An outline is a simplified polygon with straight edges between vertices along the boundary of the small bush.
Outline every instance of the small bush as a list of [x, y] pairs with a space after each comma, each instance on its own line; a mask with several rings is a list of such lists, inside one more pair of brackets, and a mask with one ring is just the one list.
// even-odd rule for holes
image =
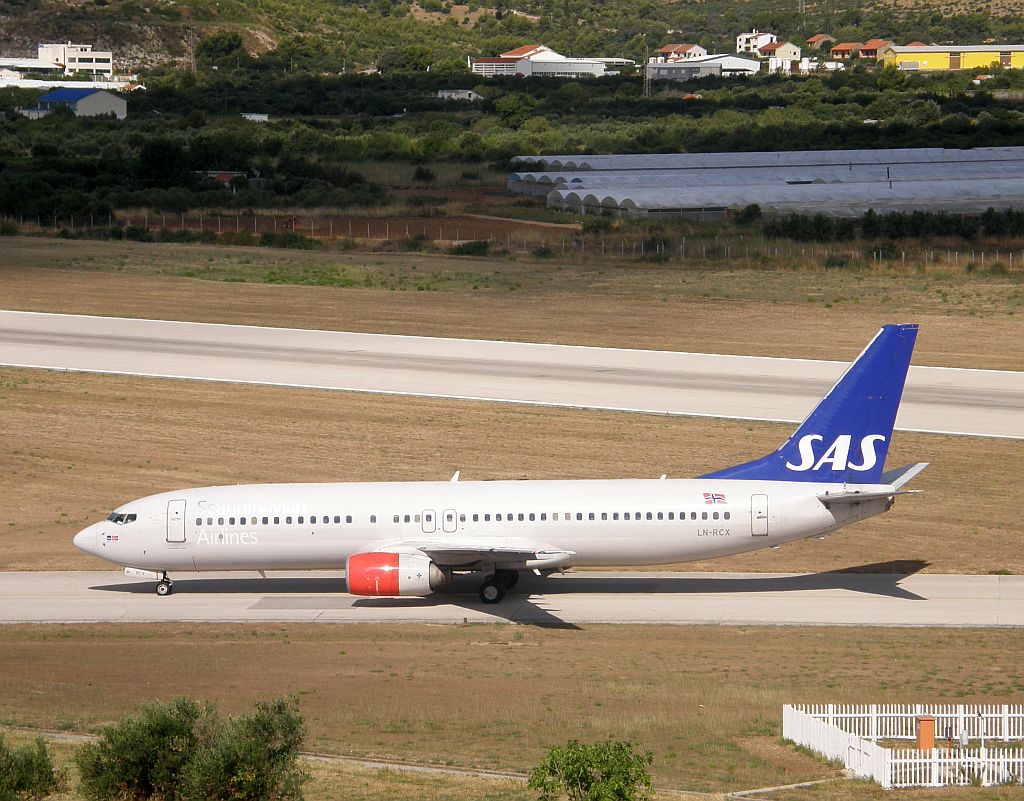
[[18, 224], [10, 220], [6, 220], [0, 223], [0, 236], [16, 236], [20, 232]]
[[549, 246], [540, 246], [532, 251], [531, 254], [534, 258], [543, 259], [549, 259], [554, 257], [555, 253]]
[[480, 257], [489, 255], [490, 245], [487, 240], [471, 240], [451, 247], [448, 251], [449, 255], [472, 256], [476, 256]]
[[856, 266], [854, 262], [849, 258], [845, 256], [837, 254], [830, 254], [823, 260], [823, 266], [827, 269], [848, 269]]
[[321, 244], [319, 241], [291, 231], [274, 233], [268, 232], [260, 234], [259, 245], [266, 247], [311, 250], [320, 248]]
[[435, 172], [429, 168], [421, 165], [416, 167], [413, 176], [414, 181], [421, 183], [432, 183], [436, 180], [437, 176]]
[[186, 764], [199, 745], [202, 732], [213, 725], [215, 718], [212, 708], [187, 699], [178, 699], [168, 704], [156, 702], [143, 706], [136, 715], [123, 718], [119, 723], [106, 727], [98, 741], [81, 746], [75, 754], [75, 761], [80, 773], [80, 794], [90, 801], [137, 801], [155, 798], [172, 801], [180, 798], [180, 777]]
[[995, 275], [1005, 275], [1007, 271], [1005, 265], [998, 261], [991, 264], [988, 270], [990, 274]]
[[8, 748], [0, 735], [0, 801], [37, 801], [61, 791], [66, 783], [66, 771], [56, 769], [45, 743], [41, 738], [37, 738], [34, 743], [14, 749]]
[[299, 801], [302, 797], [301, 786], [309, 777], [298, 765], [298, 757], [305, 738], [305, 729], [295, 699], [279, 699], [268, 703], [258, 703], [254, 714], [235, 717], [228, 721], [211, 747], [200, 750], [189, 763], [183, 777], [183, 797], [189, 801]]
[[754, 203], [746, 206], [736, 213], [733, 218], [736, 223], [740, 225], [749, 225], [759, 221], [762, 217], [762, 211], [759, 204]]
[[551, 748], [538, 766], [531, 771], [528, 787], [537, 792], [539, 801], [553, 801], [566, 796], [572, 801], [643, 801], [650, 798], [651, 779], [648, 769], [653, 759], [650, 752], [636, 753], [629, 742], [609, 741], [587, 745], [571, 739], [566, 745]]

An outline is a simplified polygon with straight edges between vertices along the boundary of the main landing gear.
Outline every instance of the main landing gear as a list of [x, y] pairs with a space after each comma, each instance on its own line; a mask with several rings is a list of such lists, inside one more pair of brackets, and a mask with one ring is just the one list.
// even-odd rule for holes
[[485, 604], [496, 604], [503, 600], [507, 591], [515, 587], [518, 581], [519, 575], [517, 571], [507, 570], [496, 570], [494, 574], [487, 578], [481, 585], [479, 589], [479, 597]]
[[155, 591], [158, 596], [163, 597], [170, 595], [173, 591], [173, 583], [165, 574], [155, 586]]

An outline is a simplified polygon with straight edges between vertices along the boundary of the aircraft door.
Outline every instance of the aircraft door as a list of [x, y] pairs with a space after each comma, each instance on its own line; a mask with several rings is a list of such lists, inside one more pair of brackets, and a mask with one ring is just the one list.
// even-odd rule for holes
[[454, 533], [457, 529], [457, 515], [454, 509], [447, 509], [443, 511], [442, 524], [443, 531], [447, 533]]
[[751, 530], [752, 536], [768, 536], [768, 496], [765, 494], [756, 494], [751, 496]]
[[422, 532], [427, 533], [434, 533], [436, 530], [436, 522], [434, 510], [423, 510], [421, 517]]
[[186, 541], [185, 528], [185, 516], [186, 500], [170, 500], [167, 509], [166, 538], [167, 542], [176, 543], [182, 543]]

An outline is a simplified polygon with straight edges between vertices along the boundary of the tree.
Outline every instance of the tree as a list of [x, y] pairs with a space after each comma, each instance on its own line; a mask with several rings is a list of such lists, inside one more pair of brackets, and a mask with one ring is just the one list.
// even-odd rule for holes
[[169, 703], [154, 702], [143, 706], [135, 716], [129, 716], [104, 729], [99, 741], [83, 745], [74, 755], [80, 774], [80, 793], [90, 801], [139, 801], [152, 798], [174, 801], [180, 797], [180, 776], [186, 764], [199, 745], [201, 734], [214, 725], [215, 717], [213, 708], [182, 697]]
[[566, 795], [571, 801], [644, 801], [650, 798], [651, 779], [648, 769], [653, 759], [651, 752], [635, 752], [630, 743], [610, 740], [593, 744], [583, 744], [571, 739], [566, 745], [552, 747], [538, 766], [531, 771], [528, 787], [538, 792], [539, 801], [553, 801]]
[[62, 790], [66, 782], [66, 772], [56, 769], [44, 742], [40, 737], [32, 743], [15, 749], [8, 748], [0, 735], [0, 801], [38, 801]]
[[519, 129], [533, 113], [537, 105], [535, 100], [522, 92], [513, 92], [495, 100], [492, 105], [507, 126], [513, 129]]

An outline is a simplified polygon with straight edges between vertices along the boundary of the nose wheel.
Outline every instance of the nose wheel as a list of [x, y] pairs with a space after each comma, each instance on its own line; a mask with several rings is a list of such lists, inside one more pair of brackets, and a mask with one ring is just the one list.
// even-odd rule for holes
[[498, 570], [482, 583], [479, 590], [479, 597], [485, 604], [496, 604], [502, 601], [507, 591], [515, 586], [518, 581], [518, 572], [510, 570]]
[[169, 579], [165, 578], [156, 584], [155, 591], [158, 596], [163, 597], [170, 595], [173, 591], [173, 584]]

